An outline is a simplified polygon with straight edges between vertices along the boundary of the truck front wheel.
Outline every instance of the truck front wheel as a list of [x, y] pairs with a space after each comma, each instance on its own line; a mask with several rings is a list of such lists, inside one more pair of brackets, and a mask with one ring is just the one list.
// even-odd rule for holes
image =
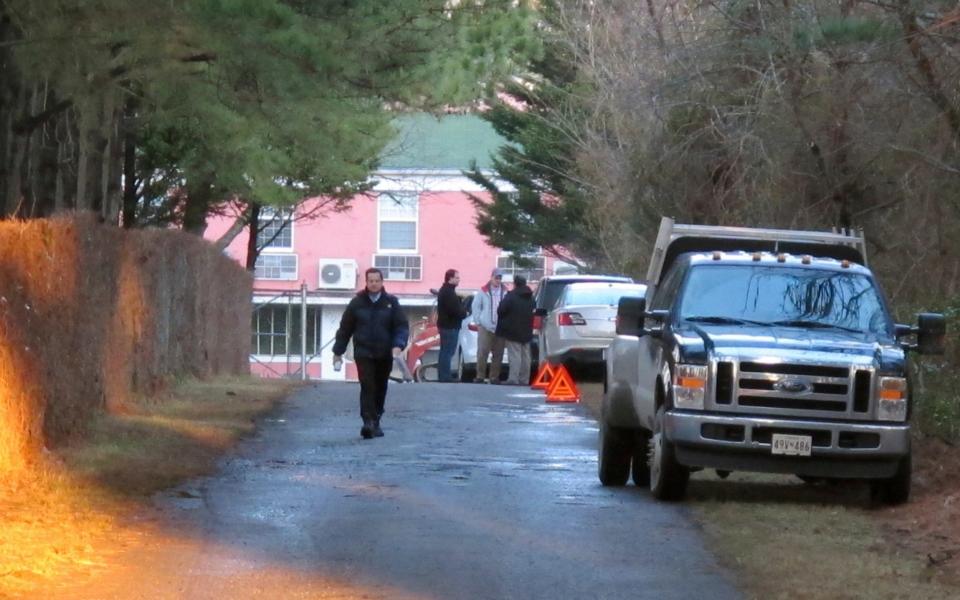
[[612, 427], [602, 422], [600, 428], [598, 467], [599, 480], [603, 486], [622, 486], [626, 484], [630, 474], [631, 455], [632, 451], [629, 437], [625, 431]]
[[663, 423], [665, 416], [666, 408], [661, 406], [656, 415], [653, 434], [650, 441], [650, 489], [653, 496], [659, 500], [671, 501], [680, 500], [684, 497], [689, 479], [689, 470], [676, 461], [673, 445], [665, 437]]
[[876, 503], [886, 505], [898, 505], [907, 502], [910, 495], [912, 466], [910, 453], [900, 460], [897, 470], [893, 477], [886, 479], [874, 480], [870, 482], [871, 499]]

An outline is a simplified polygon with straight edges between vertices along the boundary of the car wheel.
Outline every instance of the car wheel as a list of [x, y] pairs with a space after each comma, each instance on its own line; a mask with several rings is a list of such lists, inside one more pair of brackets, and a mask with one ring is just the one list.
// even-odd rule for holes
[[622, 486], [626, 484], [630, 474], [630, 467], [632, 450], [629, 433], [621, 429], [611, 427], [605, 424], [601, 424], [600, 428], [598, 466], [598, 473], [601, 484], [605, 486]]
[[650, 478], [649, 483], [651, 492], [657, 500], [671, 501], [680, 500], [684, 497], [689, 479], [689, 470], [676, 462], [674, 446], [666, 438], [663, 431], [663, 422], [665, 418], [666, 406], [661, 406], [656, 415], [654, 425], [654, 431], [650, 441]]
[[438, 369], [436, 364], [431, 363], [429, 364], [420, 364], [417, 368], [414, 374], [415, 379], [420, 382], [438, 382]]
[[905, 503], [909, 499], [911, 488], [911, 478], [912, 466], [911, 455], [908, 455], [900, 460], [895, 474], [892, 478], [870, 481], [871, 498], [875, 503], [885, 505], [897, 505]]
[[418, 359], [415, 364], [412, 374], [413, 374], [413, 378], [415, 382], [423, 382], [422, 371], [421, 373], [422, 367], [422, 362]]

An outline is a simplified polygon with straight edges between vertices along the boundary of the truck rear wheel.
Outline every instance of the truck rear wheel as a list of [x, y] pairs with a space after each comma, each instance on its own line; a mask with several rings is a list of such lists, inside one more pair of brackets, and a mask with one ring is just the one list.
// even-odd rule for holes
[[871, 500], [876, 503], [886, 505], [899, 505], [908, 501], [911, 489], [911, 478], [912, 466], [911, 455], [908, 455], [899, 461], [897, 470], [893, 477], [886, 479], [874, 480], [870, 482]]
[[605, 486], [622, 486], [626, 484], [630, 474], [630, 469], [632, 449], [630, 442], [630, 436], [623, 430], [602, 423], [600, 427], [598, 466], [598, 473], [601, 484]]
[[689, 479], [689, 470], [676, 461], [673, 444], [666, 439], [663, 433], [663, 422], [666, 410], [662, 405], [656, 415], [653, 434], [650, 441], [650, 489], [653, 496], [659, 500], [669, 501], [680, 500], [684, 497]]
[[650, 482], [650, 467], [649, 463], [650, 437], [649, 433], [642, 430], [636, 433], [632, 456], [631, 471], [633, 483], [639, 487], [647, 487]]

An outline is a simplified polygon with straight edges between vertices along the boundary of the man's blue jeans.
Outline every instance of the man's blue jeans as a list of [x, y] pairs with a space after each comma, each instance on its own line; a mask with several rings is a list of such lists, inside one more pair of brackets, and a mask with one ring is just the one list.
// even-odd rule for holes
[[438, 378], [440, 382], [449, 382], [452, 380], [451, 375], [451, 363], [458, 344], [459, 329], [439, 329], [440, 339], [440, 348], [438, 362]]

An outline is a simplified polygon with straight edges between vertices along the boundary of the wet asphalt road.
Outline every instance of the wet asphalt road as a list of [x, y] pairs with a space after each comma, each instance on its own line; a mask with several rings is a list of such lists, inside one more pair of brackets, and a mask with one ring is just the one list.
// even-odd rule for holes
[[633, 486], [617, 489], [600, 487], [596, 474], [596, 425], [582, 406], [546, 404], [541, 394], [517, 387], [447, 384], [391, 384], [383, 426], [387, 437], [361, 441], [356, 384], [322, 383], [299, 391], [232, 455], [218, 474], [162, 496], [156, 501], [167, 519], [180, 523], [166, 540], [127, 558], [125, 569], [85, 594], [107, 598], [407, 598], [412, 599], [739, 598], [729, 578], [704, 548], [697, 530], [681, 505], [661, 505]]

